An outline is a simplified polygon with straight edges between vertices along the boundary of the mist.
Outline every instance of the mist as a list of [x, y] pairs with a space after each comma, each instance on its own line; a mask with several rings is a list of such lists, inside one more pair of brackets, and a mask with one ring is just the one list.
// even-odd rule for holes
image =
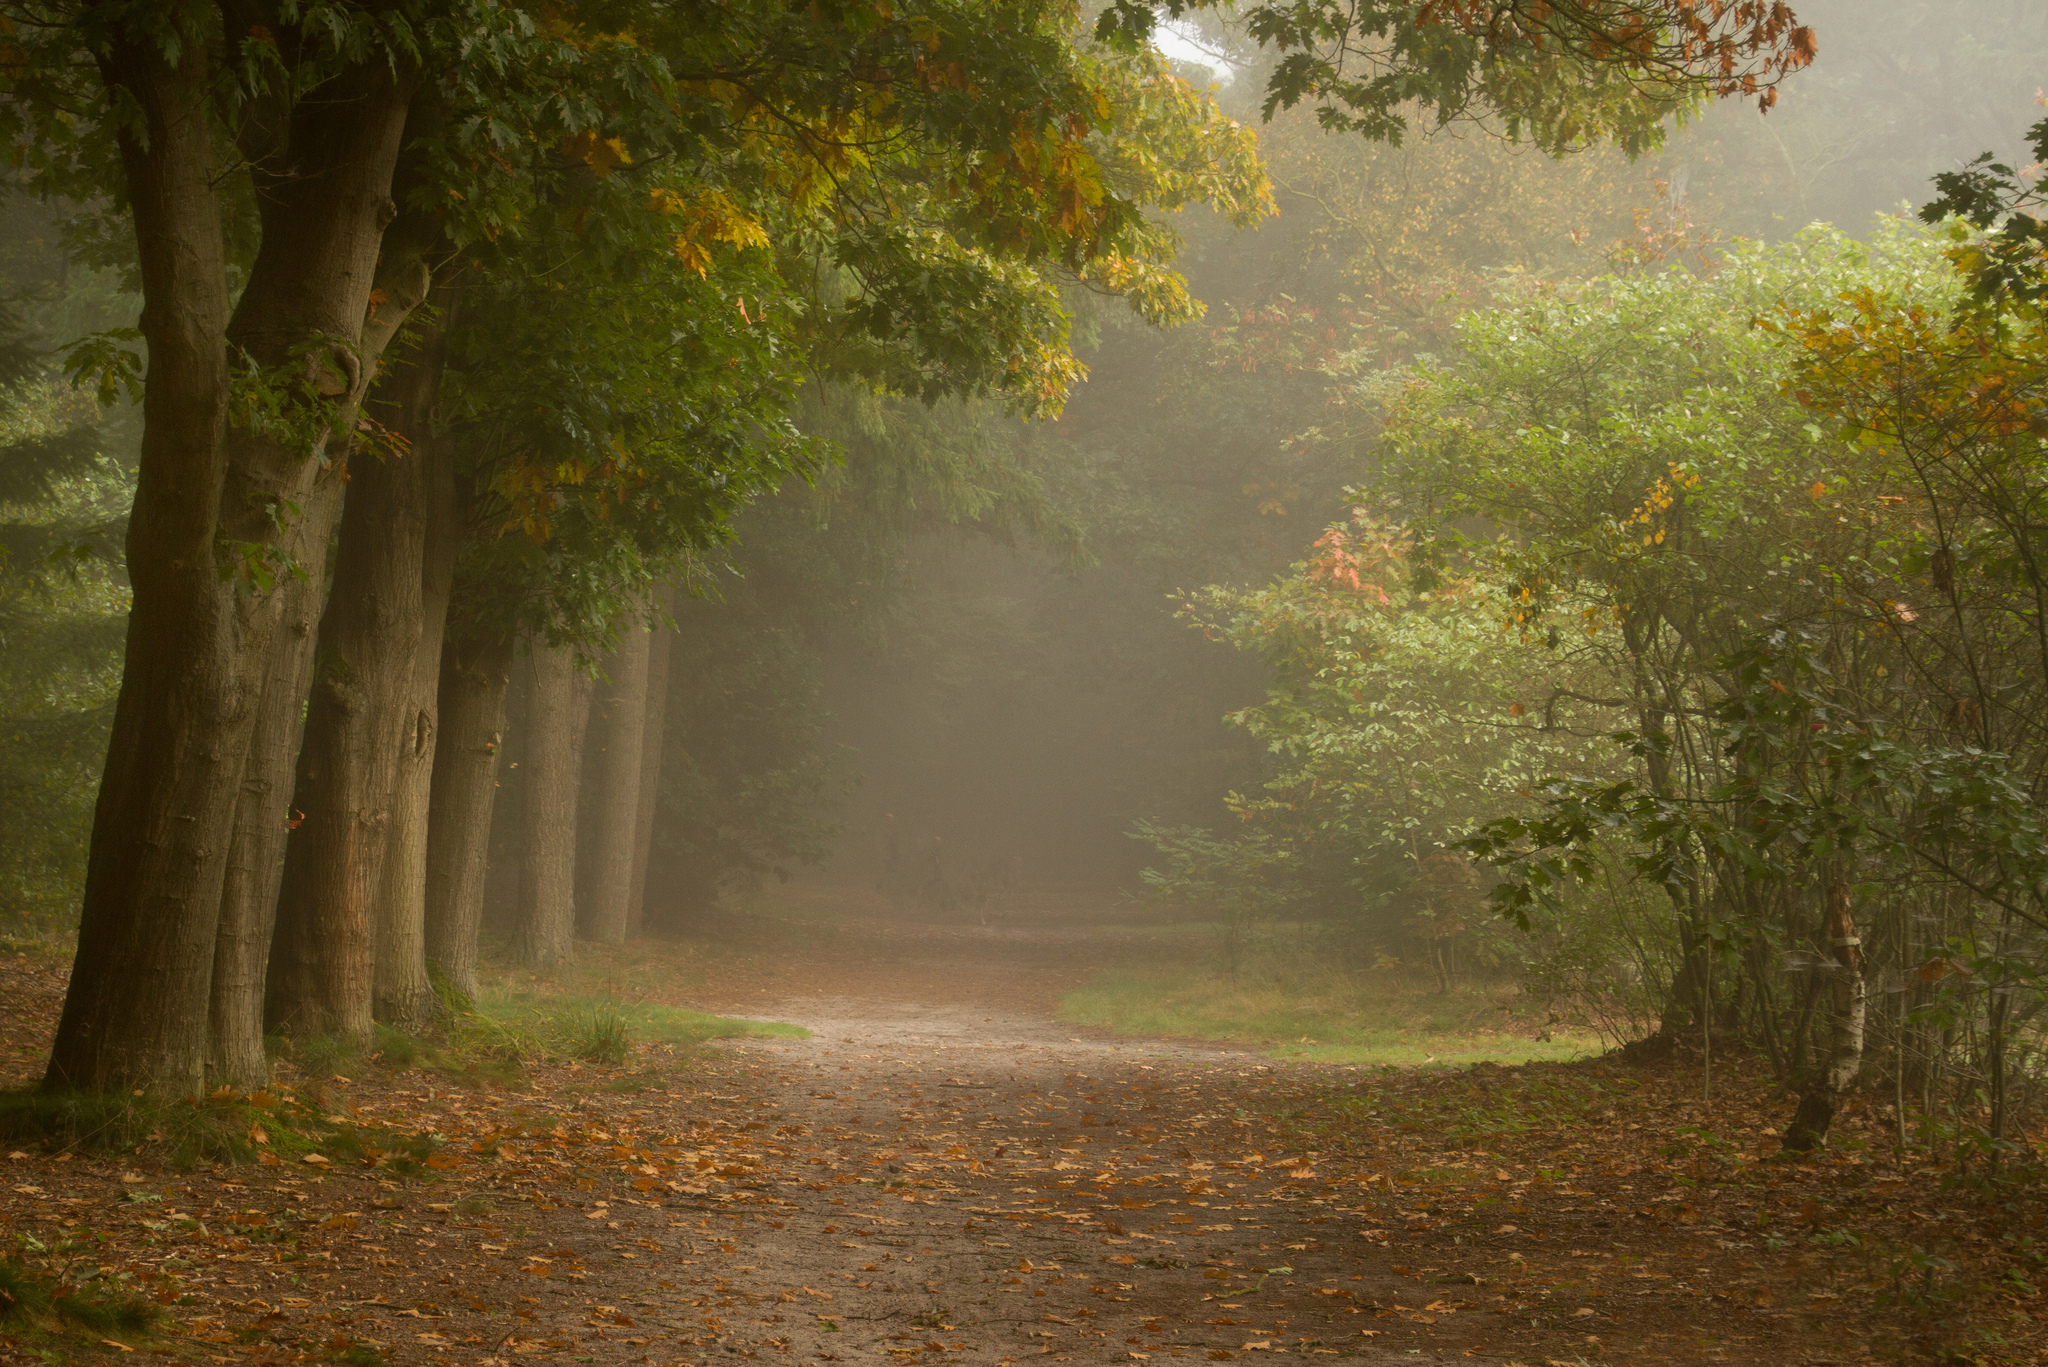
[[2037, 1246], [2048, 1094], [2048, 10], [2034, 0], [1600, 0], [1563, 4], [879, 0], [120, 6], [60, 0], [0, 13], [0, 889], [0, 1364], [159, 1357], [357, 1364], [1230, 1361], [1264, 1353], [1525, 1363], [2038, 1362], [2048, 1355]]

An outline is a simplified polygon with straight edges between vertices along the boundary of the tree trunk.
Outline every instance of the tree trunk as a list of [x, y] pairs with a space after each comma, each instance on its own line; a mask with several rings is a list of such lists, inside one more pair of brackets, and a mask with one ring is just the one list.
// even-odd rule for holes
[[[264, 992], [284, 850], [291, 821], [290, 784], [301, 739], [317, 627], [326, 599], [326, 559], [324, 543], [316, 555], [302, 545], [292, 548], [308, 573], [281, 586], [287, 598], [284, 626], [273, 641], [271, 669], [264, 688], [234, 815], [233, 841], [220, 904], [210, 997], [210, 1083], [253, 1090], [268, 1081], [268, 1062], [263, 1045]], [[326, 540], [343, 499], [343, 481], [332, 477], [319, 485], [300, 526]]]
[[[232, 317], [208, 103], [214, 80], [202, 35], [186, 33], [173, 65], [154, 31], [112, 22], [97, 55], [109, 93], [132, 111], [116, 132], [137, 236], [148, 358], [138, 490], [126, 546], [134, 592], [121, 690], [95, 818], [76, 958], [44, 1085], [46, 1089], [145, 1090], [176, 1097], [200, 1090], [211, 1053], [211, 982], [235, 816], [276, 630], [292, 604], [276, 585], [295, 568], [287, 548], [322, 471], [326, 433], [347, 429], [367, 378], [359, 352], [412, 78], [381, 57], [344, 69], [277, 123], [280, 144], [257, 172], [262, 239]], [[228, 428], [231, 353], [265, 370], [300, 365], [309, 388], [334, 401], [324, 429], [301, 444], [266, 431]]]
[[373, 1010], [376, 1018], [410, 1031], [432, 1022], [438, 1009], [426, 956], [426, 888], [431, 784], [437, 744], [440, 667], [460, 534], [453, 453], [446, 438], [433, 430], [433, 407], [457, 303], [446, 290], [439, 296], [441, 316], [393, 384], [390, 426], [412, 438], [409, 476], [416, 481], [424, 516], [422, 524], [420, 620], [399, 729], [399, 750], [382, 887], [377, 900], [374, 943]]
[[[293, 805], [303, 814], [288, 843], [266, 994], [266, 1017], [279, 1031], [365, 1042], [371, 1037], [373, 1013], [411, 1025], [432, 1017], [434, 997], [425, 972], [423, 920], [384, 898], [395, 808], [408, 757], [416, 779], [424, 781], [432, 751], [431, 714], [412, 711], [428, 609], [427, 548], [435, 443], [425, 438], [411, 449], [366, 453], [353, 462], [332, 594], [321, 627]], [[386, 424], [401, 433], [425, 433], [448, 319], [445, 311], [391, 375]], [[452, 563], [434, 574], [443, 615]]]
[[516, 959], [524, 965], [542, 967], [568, 962], [573, 956], [579, 782], [583, 737], [588, 718], [589, 683], [568, 649], [552, 649], [536, 638], [526, 661], [530, 674], [520, 835], [521, 876], [513, 948]]
[[1867, 1001], [1864, 954], [1853, 918], [1849, 881], [1845, 870], [1832, 870], [1827, 886], [1826, 932], [1833, 964], [1830, 986], [1832, 998], [1829, 1055], [1819, 1076], [1808, 1083], [1783, 1141], [1784, 1147], [1805, 1152], [1824, 1142], [1841, 1098], [1859, 1075], [1863, 1056]]
[[637, 800], [627, 923], [627, 936], [638, 935], [644, 922], [645, 896], [665, 737], [671, 652], [675, 637], [665, 623], [672, 595], [665, 587], [656, 597], [657, 621], [649, 635], [645, 722], [641, 742], [641, 764]]
[[483, 912], [490, 835], [506, 716], [506, 697], [514, 651], [510, 639], [494, 636], [444, 642], [438, 694], [439, 729], [432, 772], [427, 862], [426, 949], [428, 961], [440, 968], [456, 991], [473, 1000], [477, 994], [477, 940]]
[[[378, 899], [374, 941], [373, 1012], [376, 1018], [408, 1031], [430, 1024], [438, 1010], [426, 958], [426, 865], [429, 834], [430, 787], [437, 744], [440, 646], [447, 601], [444, 579], [438, 604], [428, 597], [415, 663], [403, 711], [398, 762], [383, 880]], [[426, 589], [430, 596], [435, 588], [430, 575]]]
[[[211, 1082], [249, 1088], [263, 1084], [269, 1072], [263, 1045], [265, 987], [292, 808], [285, 798], [291, 795], [328, 576], [327, 547], [344, 502], [346, 465], [318, 482], [286, 548], [305, 572], [283, 581], [284, 627], [272, 637], [271, 659], [236, 807], [230, 861], [222, 893], [211, 993]], [[414, 219], [411, 234], [396, 228], [376, 278], [384, 297], [364, 326], [363, 350], [372, 367], [427, 293], [428, 276], [417, 245], [421, 225]]]
[[584, 784], [578, 816], [581, 828], [577, 864], [579, 930], [585, 938], [610, 946], [624, 943], [631, 914], [634, 860], [639, 814], [639, 789], [644, 762], [643, 745], [648, 709], [649, 631], [635, 623], [626, 629], [593, 693], [585, 745]]

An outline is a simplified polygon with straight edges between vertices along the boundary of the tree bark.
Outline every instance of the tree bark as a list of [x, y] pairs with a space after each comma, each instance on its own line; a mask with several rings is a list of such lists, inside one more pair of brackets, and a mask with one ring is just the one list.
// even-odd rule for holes
[[[295, 777], [328, 574], [327, 548], [343, 506], [348, 468], [338, 463], [337, 473], [322, 481], [332, 496], [306, 508], [304, 541], [318, 549], [305, 558], [311, 590], [287, 617], [292, 628], [273, 638], [271, 676], [266, 683], [257, 734], [244, 766], [243, 795], [236, 812], [237, 866], [265, 870], [260, 881], [232, 871], [223, 894], [214, 997], [215, 1057], [239, 1085], [260, 1066], [267, 969], [289, 830], [288, 807], [276, 795], [295, 788]], [[419, 212], [400, 213], [382, 239], [359, 348], [357, 390], [363, 394], [378, 375], [384, 353], [427, 296], [433, 277], [426, 260], [442, 244], [438, 219]], [[406, 134], [414, 140], [430, 137], [442, 122], [438, 96], [430, 89], [415, 98], [407, 114]], [[393, 173], [397, 198], [431, 170], [422, 154], [400, 156]]]
[[506, 719], [506, 701], [514, 643], [500, 635], [444, 641], [438, 693], [439, 729], [432, 772], [427, 861], [426, 950], [428, 961], [440, 968], [456, 991], [473, 1000], [477, 994], [477, 944], [484, 903], [490, 835]]
[[573, 958], [579, 782], [584, 731], [588, 718], [589, 683], [568, 649], [553, 649], [536, 639], [526, 660], [530, 673], [520, 836], [521, 877], [513, 944], [514, 956], [523, 965], [541, 967], [557, 965]]
[[187, 32], [173, 63], [152, 31], [111, 24], [97, 56], [109, 94], [134, 112], [118, 122], [117, 139], [137, 234], [148, 358], [138, 490], [126, 545], [133, 592], [123, 679], [95, 818], [76, 958], [44, 1085], [46, 1089], [145, 1090], [176, 1097], [200, 1090], [211, 1053], [211, 984], [234, 821], [276, 630], [292, 604], [276, 585], [294, 570], [288, 546], [323, 468], [324, 435], [300, 440], [228, 425], [231, 351], [269, 372], [301, 366], [308, 389], [335, 401], [326, 433], [347, 422], [367, 380], [358, 355], [412, 77], [380, 56], [339, 72], [279, 121], [281, 158], [257, 171], [261, 242], [232, 315], [208, 103], [214, 78], [202, 34]]
[[630, 882], [630, 900], [627, 921], [627, 936], [638, 935], [644, 922], [645, 894], [659, 790], [667, 717], [669, 666], [675, 637], [665, 621], [673, 594], [665, 587], [656, 597], [657, 620], [650, 632], [646, 696], [646, 716], [641, 743], [641, 763]]
[[[433, 1015], [433, 993], [425, 972], [423, 921], [394, 906], [384, 955], [377, 944], [395, 806], [407, 756], [424, 772], [432, 754], [431, 712], [423, 735], [410, 709], [428, 609], [427, 544], [435, 445], [429, 437], [407, 449], [364, 454], [353, 462], [332, 594], [322, 619], [294, 798], [301, 817], [288, 842], [266, 993], [266, 1019], [279, 1031], [367, 1042], [380, 999], [386, 1017], [413, 1025]], [[392, 373], [386, 425], [402, 433], [425, 433], [448, 322], [445, 310]], [[436, 575], [442, 615], [452, 564]]]
[[377, 1019], [413, 1031], [431, 1022], [438, 1012], [426, 951], [426, 892], [431, 783], [437, 748], [439, 677], [460, 533], [453, 455], [445, 436], [433, 430], [433, 407], [458, 302], [445, 290], [438, 297], [442, 316], [393, 384], [391, 426], [412, 438], [410, 478], [418, 481], [422, 521], [420, 618], [399, 729], [399, 749], [382, 886], [376, 904], [372, 1011]]
[[624, 943], [630, 919], [641, 776], [644, 765], [643, 745], [648, 709], [649, 631], [636, 623], [626, 629], [592, 695], [584, 758], [584, 782], [578, 815], [581, 828], [577, 864], [579, 930], [585, 938], [611, 946]]
[[1867, 1009], [1865, 961], [1853, 915], [1849, 881], [1845, 870], [1832, 870], [1827, 885], [1826, 933], [1833, 965], [1829, 984], [1832, 1000], [1829, 1054], [1819, 1075], [1808, 1083], [1783, 1140], [1783, 1147], [1804, 1152], [1824, 1143], [1841, 1098], [1861, 1074]]
[[[235, 808], [232, 846], [221, 898], [210, 992], [210, 1083], [252, 1090], [268, 1081], [268, 1061], [263, 1045], [264, 993], [285, 844], [291, 820], [290, 784], [300, 743], [317, 626], [327, 597], [325, 544], [314, 554], [302, 538], [292, 551], [308, 569], [304, 578], [288, 581], [281, 590], [288, 595], [283, 629], [273, 641], [271, 662]], [[333, 526], [344, 495], [341, 479], [322, 480], [300, 524], [308, 536], [316, 530], [323, 543]]]
[[[230, 861], [222, 892], [211, 992], [211, 1082], [249, 1089], [267, 1081], [268, 1065], [263, 1043], [266, 980], [292, 808], [285, 798], [291, 796], [321, 618], [325, 610], [328, 578], [327, 547], [344, 502], [347, 474], [343, 464], [322, 478], [293, 528], [294, 538], [287, 548], [304, 572], [283, 582], [284, 628], [272, 637], [270, 661], [235, 812]], [[372, 367], [426, 295], [429, 277], [418, 248], [424, 226], [416, 220], [394, 231], [376, 277], [383, 299], [366, 320], [361, 351]]]

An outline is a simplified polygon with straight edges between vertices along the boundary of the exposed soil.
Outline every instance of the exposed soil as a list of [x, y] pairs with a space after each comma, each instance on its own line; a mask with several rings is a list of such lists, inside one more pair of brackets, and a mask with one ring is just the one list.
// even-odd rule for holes
[[[1104, 1039], [1055, 1024], [1050, 1004], [1088, 972], [1087, 931], [868, 923], [763, 955], [703, 944], [675, 949], [680, 1004], [802, 1023], [811, 1040], [723, 1042], [694, 1057], [645, 1050], [628, 1068], [544, 1067], [525, 1091], [462, 1087], [420, 1072], [328, 1083], [318, 1104], [361, 1120], [428, 1126], [444, 1141], [431, 1182], [394, 1180], [374, 1156], [175, 1173], [96, 1158], [10, 1153], [0, 1237], [92, 1245], [87, 1261], [183, 1303], [156, 1350], [179, 1361], [340, 1360], [369, 1348], [395, 1363], [939, 1362], [1225, 1360], [1273, 1353], [1400, 1361], [1820, 1364], [1921, 1357], [1953, 1330], [1937, 1295], [1901, 1306], [1873, 1250], [1822, 1238], [1857, 1212], [1882, 1221], [1923, 1179], [1852, 1147], [1811, 1163], [1765, 1165], [1769, 1097], [1732, 1080], [1704, 1105], [1697, 1070], [1596, 1064], [1482, 1068], [1452, 1076], [1277, 1063], [1243, 1047]], [[53, 1017], [61, 975], [24, 958], [5, 969], [8, 1058], [26, 1075]], [[1983, 1244], [1983, 1212], [1963, 1197], [1929, 1196], [1922, 1219]], [[1997, 1307], [2000, 1333], [2032, 1323], [2032, 1290]], [[1679, 1133], [1708, 1120], [1715, 1146]]]

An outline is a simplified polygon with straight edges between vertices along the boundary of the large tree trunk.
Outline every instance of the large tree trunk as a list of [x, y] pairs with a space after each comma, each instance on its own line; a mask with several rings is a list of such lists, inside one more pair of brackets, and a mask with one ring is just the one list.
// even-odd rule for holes
[[589, 683], [568, 649], [552, 649], [536, 638], [528, 655], [529, 683], [520, 838], [521, 877], [513, 944], [514, 955], [522, 965], [544, 967], [563, 963], [573, 958], [575, 921], [574, 896], [581, 752], [588, 715]]
[[[288, 584], [287, 629], [274, 637], [256, 734], [244, 764], [243, 791], [235, 816], [234, 857], [223, 893], [213, 985], [213, 1051], [219, 1080], [247, 1087], [268, 1072], [262, 1048], [267, 973], [289, 830], [296, 824], [282, 798], [293, 791], [328, 576], [327, 548], [342, 510], [348, 469], [339, 461], [300, 520], [305, 578]], [[383, 238], [358, 354], [360, 390], [367, 391], [389, 346], [426, 298], [433, 277], [426, 260], [440, 248], [438, 219], [418, 212], [400, 213]], [[416, 99], [406, 118], [408, 137], [429, 137], [442, 121], [439, 101], [431, 90]], [[421, 155], [401, 156], [393, 175], [398, 197], [431, 170]]]
[[648, 689], [649, 632], [637, 624], [627, 627], [593, 693], [585, 745], [584, 784], [578, 812], [581, 829], [577, 865], [579, 929], [585, 938], [611, 946], [624, 943], [630, 918]]
[[[327, 547], [344, 502], [346, 465], [340, 465], [316, 485], [287, 548], [304, 572], [283, 581], [284, 627], [272, 636], [270, 661], [236, 806], [229, 866], [222, 891], [211, 991], [211, 1081], [249, 1089], [267, 1080], [268, 1066], [263, 1044], [266, 981], [288, 834], [294, 823], [289, 803], [302, 736], [305, 710], [328, 581]], [[362, 348], [372, 368], [426, 294], [429, 276], [417, 246], [425, 224], [407, 219], [389, 235], [376, 279], [383, 298], [365, 323]]]
[[[394, 809], [408, 756], [423, 782], [432, 751], [430, 703], [424, 736], [412, 704], [428, 611], [427, 548], [435, 443], [426, 437], [411, 449], [362, 454], [353, 462], [333, 589], [321, 626], [294, 799], [301, 816], [288, 842], [266, 993], [266, 1019], [281, 1032], [367, 1041], [380, 1000], [387, 1018], [411, 1024], [432, 1017], [433, 996], [425, 971], [423, 922], [394, 907], [387, 955], [377, 952]], [[426, 433], [447, 324], [445, 311], [392, 374], [384, 417], [401, 433]], [[442, 615], [452, 564], [434, 574]]]
[[270, 673], [264, 684], [258, 718], [244, 766], [217, 926], [210, 999], [210, 1083], [254, 1090], [268, 1080], [268, 1061], [263, 1046], [264, 991], [284, 849], [290, 822], [290, 783], [300, 742], [317, 625], [326, 601], [326, 541], [343, 498], [341, 479], [322, 480], [300, 524], [306, 534], [316, 531], [322, 543], [315, 554], [303, 542], [292, 549], [308, 572], [280, 587], [288, 597], [283, 627], [273, 641]]
[[433, 764], [427, 862], [426, 951], [428, 961], [440, 968], [456, 991], [473, 1000], [477, 994], [477, 942], [484, 904], [491, 825], [498, 784], [498, 766], [504, 738], [509, 671], [513, 662], [513, 643], [500, 635], [468, 639], [449, 638], [444, 642], [438, 694], [439, 730]]
[[646, 696], [646, 718], [641, 743], [641, 764], [631, 872], [627, 935], [637, 935], [643, 926], [647, 876], [658, 797], [667, 715], [669, 667], [674, 636], [664, 620], [673, 594], [665, 587], [656, 597], [657, 623], [650, 633]]
[[1829, 985], [1832, 1001], [1829, 1053], [1820, 1073], [1808, 1083], [1782, 1142], [1785, 1148], [1806, 1151], [1824, 1142], [1841, 1099], [1860, 1074], [1863, 1055], [1867, 1004], [1865, 961], [1852, 912], [1850, 885], [1845, 869], [1832, 870], [1827, 885], [1826, 933], [1833, 965]]
[[132, 110], [117, 134], [137, 236], [149, 360], [138, 490], [126, 548], [134, 591], [122, 685], [95, 818], [77, 953], [44, 1087], [192, 1093], [203, 1087], [210, 1046], [212, 969], [235, 814], [276, 630], [291, 605], [276, 583], [293, 570], [286, 547], [321, 474], [324, 437], [300, 444], [269, 432], [228, 428], [231, 349], [265, 370], [300, 365], [309, 388], [335, 401], [329, 432], [346, 425], [368, 379], [358, 354], [383, 230], [393, 213], [390, 190], [412, 78], [378, 57], [342, 71], [274, 124], [282, 137], [256, 169], [262, 240], [231, 318], [208, 104], [214, 80], [202, 34], [185, 33], [175, 64], [168, 60], [152, 23], [134, 35], [112, 24], [98, 56], [112, 96]]

